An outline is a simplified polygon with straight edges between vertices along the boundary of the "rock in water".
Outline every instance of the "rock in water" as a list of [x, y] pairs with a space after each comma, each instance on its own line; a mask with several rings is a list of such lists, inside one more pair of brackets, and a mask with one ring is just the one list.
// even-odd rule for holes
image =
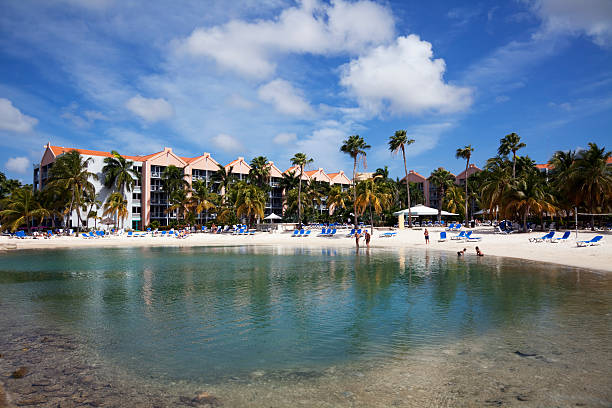
[[197, 397], [193, 398], [192, 402], [199, 405], [207, 405], [211, 407], [218, 407], [222, 405], [220, 401], [214, 396], [206, 392], [200, 392], [195, 396]]
[[25, 367], [21, 367], [15, 371], [11, 374], [11, 377], [17, 379], [22, 378], [28, 373], [28, 369]]

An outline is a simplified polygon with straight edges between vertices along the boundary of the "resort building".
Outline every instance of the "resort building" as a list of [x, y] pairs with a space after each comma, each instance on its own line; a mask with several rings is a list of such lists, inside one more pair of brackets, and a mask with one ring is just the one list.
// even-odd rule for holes
[[[171, 148], [166, 147], [160, 152], [142, 156], [133, 156], [121, 155], [126, 159], [133, 162], [133, 168], [142, 176], [136, 180], [133, 190], [122, 192], [127, 201], [128, 215], [122, 224], [127, 228], [140, 229], [155, 221], [162, 225], [168, 225], [172, 219], [176, 219], [177, 213], [168, 210], [170, 206], [167, 193], [163, 192], [162, 175], [167, 166], [173, 165], [183, 170], [185, 179], [191, 187], [195, 181], [204, 181], [211, 191], [218, 191], [218, 187], [213, 179], [213, 174], [221, 168], [228, 170], [239, 180], [247, 180], [251, 167], [242, 156], [222, 167], [208, 152], [196, 157], [181, 157], [174, 153]], [[34, 164], [33, 179], [33, 190], [42, 190], [48, 182], [49, 172], [57, 158], [66, 153], [74, 150], [80, 153], [84, 159], [91, 159], [87, 170], [98, 176], [98, 181], [92, 178], [90, 182], [94, 185], [97, 199], [103, 203], [114, 190], [104, 187], [104, 176], [102, 170], [105, 164], [104, 159], [113, 155], [109, 152], [53, 146], [49, 142], [45, 147], [41, 162]], [[269, 162], [270, 172], [269, 182], [271, 187], [266, 201], [265, 216], [272, 214], [283, 215], [284, 192], [281, 186], [283, 175], [293, 173], [296, 177], [300, 171], [299, 166], [293, 166], [282, 173], [273, 162]], [[304, 171], [301, 177], [305, 182], [312, 181], [331, 185], [338, 184], [344, 189], [348, 189], [351, 183], [343, 171], [327, 174], [322, 168], [312, 171]], [[202, 213], [197, 221], [204, 222], [214, 218], [214, 214]], [[74, 210], [71, 216], [70, 226], [76, 227], [79, 223], [77, 214]], [[321, 213], [328, 210], [324, 202], [317, 208]], [[102, 218], [103, 208], [95, 208], [98, 219]], [[88, 223], [88, 227], [93, 227], [97, 221], [91, 218]]]

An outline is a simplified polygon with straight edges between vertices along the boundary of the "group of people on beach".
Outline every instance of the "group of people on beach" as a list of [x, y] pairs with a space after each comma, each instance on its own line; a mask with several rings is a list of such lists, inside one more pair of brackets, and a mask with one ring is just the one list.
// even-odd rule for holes
[[[425, 243], [428, 244], [429, 244], [429, 232], [427, 228], [425, 228], [424, 233]], [[478, 246], [475, 247], [477, 257], [478, 256], [484, 256], [484, 253], [480, 250]], [[462, 250], [457, 252], [458, 257], [459, 256], [463, 256], [467, 250], [467, 248], [465, 248]]]
[[[364, 239], [367, 247], [368, 249], [370, 246], [371, 235], [370, 234], [366, 229], [363, 234]], [[363, 235], [358, 232], [356, 232], [355, 235], [356, 247], [359, 248], [359, 241], [362, 236]]]

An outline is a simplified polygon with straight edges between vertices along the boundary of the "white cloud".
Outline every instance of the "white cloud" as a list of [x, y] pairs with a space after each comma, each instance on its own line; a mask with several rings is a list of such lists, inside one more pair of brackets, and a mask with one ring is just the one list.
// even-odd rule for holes
[[263, 101], [273, 104], [278, 112], [290, 115], [307, 115], [312, 113], [312, 109], [302, 96], [302, 92], [294, 87], [287, 81], [281, 79], [277, 79], [261, 86], [258, 90], [258, 96]]
[[31, 161], [26, 157], [12, 157], [14, 158], [9, 158], [5, 165], [6, 169], [10, 171], [21, 174], [26, 174], [31, 167]]
[[592, 38], [593, 42], [601, 46], [612, 46], [612, 1], [608, 0], [535, 0], [532, 4], [533, 9], [544, 21], [543, 34], [570, 32], [575, 33], [584, 33]]
[[415, 143], [409, 146], [406, 150], [406, 157], [414, 157], [437, 146], [440, 138], [443, 133], [453, 128], [453, 124], [449, 122], [444, 122], [442, 123], [437, 123], [420, 125], [412, 127], [407, 130], [409, 137], [415, 140]]
[[145, 98], [140, 95], [136, 95], [128, 100], [125, 105], [130, 111], [139, 116], [149, 123], [171, 118], [174, 114], [174, 109], [165, 99], [161, 98], [153, 99], [155, 98]]
[[392, 113], [419, 113], [425, 111], [454, 112], [467, 108], [472, 102], [472, 93], [470, 89], [454, 86], [444, 82], [445, 62], [441, 59], [433, 59], [432, 47], [430, 43], [422, 40], [416, 35], [398, 37], [396, 42], [388, 46], [379, 46], [344, 66], [340, 82], [344, 86], [356, 97], [361, 107], [373, 113], [379, 113], [387, 106]]
[[347, 134], [344, 130], [332, 128], [322, 128], [314, 131], [309, 135], [303, 139], [298, 140], [295, 144], [295, 151], [299, 151], [304, 153], [308, 156], [314, 158], [315, 162], [311, 166], [314, 168], [322, 168], [327, 172], [333, 172], [345, 168], [349, 161], [348, 157], [340, 151], [340, 147]]
[[228, 153], [235, 153], [240, 151], [244, 149], [242, 143], [231, 135], [223, 134], [219, 134], [213, 137], [211, 141], [216, 147]]
[[238, 94], [234, 94], [227, 98], [227, 103], [231, 106], [246, 110], [249, 110], [255, 107], [255, 103], [245, 98]]
[[277, 144], [286, 145], [295, 142], [297, 139], [297, 135], [294, 133], [279, 133], [273, 138], [273, 142]]
[[18, 108], [14, 107], [11, 101], [4, 98], [0, 98], [0, 130], [6, 130], [14, 132], [30, 132], [39, 121], [35, 118], [31, 117], [22, 113]]
[[500, 95], [496, 97], [495, 100], [496, 103], [503, 103], [508, 101], [511, 99], [506, 95]]
[[392, 38], [394, 31], [394, 22], [390, 10], [371, 1], [363, 0], [355, 2], [340, 0], [333, 1], [330, 5], [325, 5], [316, 0], [301, 1], [300, 6], [287, 8], [275, 19], [258, 21], [253, 23], [240, 20], [233, 20], [223, 25], [206, 28], [196, 28], [188, 38], [176, 42], [179, 54], [211, 57], [218, 65], [249, 77], [264, 78], [273, 74], [276, 67], [274, 56], [286, 53], [307, 53], [319, 55], [343, 53], [359, 53], [365, 48], [388, 41]]

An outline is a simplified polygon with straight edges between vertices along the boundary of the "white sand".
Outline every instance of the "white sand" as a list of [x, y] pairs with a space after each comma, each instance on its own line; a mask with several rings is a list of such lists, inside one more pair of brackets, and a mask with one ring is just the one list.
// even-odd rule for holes
[[[422, 230], [400, 230], [395, 238], [378, 238], [379, 233], [389, 229], [376, 230], [371, 242], [371, 251], [380, 248], [403, 248], [429, 249], [455, 252], [467, 247], [467, 256], [474, 256], [477, 245], [486, 256], [501, 256], [553, 263], [576, 267], [612, 272], [612, 233], [583, 231], [578, 233], [578, 240], [587, 240], [596, 235], [604, 235], [601, 245], [582, 248], [577, 247], [575, 234], [572, 232], [570, 239], [563, 243], [530, 243], [529, 238], [543, 236], [542, 232], [494, 235], [491, 226], [474, 229], [473, 235], [482, 237], [481, 242], [472, 242], [454, 241], [438, 242], [440, 228], [430, 228], [430, 244], [426, 247]], [[313, 235], [306, 238], [292, 238], [289, 233], [278, 234], [258, 233], [253, 236], [235, 236], [227, 234], [192, 233], [187, 239], [179, 239], [164, 237], [129, 238], [124, 236], [95, 239], [86, 239], [79, 237], [58, 237], [50, 239], [11, 239], [7, 237], [0, 237], [0, 250], [38, 249], [45, 248], [123, 247], [132, 246], [217, 246], [240, 245], [278, 245], [290, 247], [355, 247], [355, 238], [346, 238], [344, 233], [333, 238], [316, 237], [317, 230], [313, 230]], [[449, 237], [457, 233], [446, 232]], [[362, 239], [361, 246], [366, 246]], [[557, 236], [563, 235], [558, 232]]]

